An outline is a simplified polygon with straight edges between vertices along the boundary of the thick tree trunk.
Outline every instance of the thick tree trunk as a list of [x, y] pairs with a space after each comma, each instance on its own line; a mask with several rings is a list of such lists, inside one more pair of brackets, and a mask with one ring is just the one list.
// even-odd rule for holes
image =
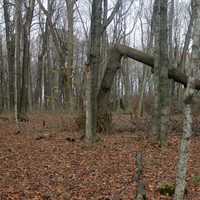
[[108, 53], [108, 58], [106, 71], [103, 79], [101, 85], [101, 87], [98, 94], [98, 119], [97, 121], [98, 127], [102, 127], [100, 129], [100, 131], [104, 131], [106, 132], [110, 130], [111, 126], [112, 117], [111, 116], [111, 107], [109, 103], [109, 99], [113, 81], [114, 81], [114, 78], [118, 70], [120, 69], [121, 65], [121, 59], [122, 57], [120, 53], [117, 49], [113, 48], [111, 48]]
[[86, 71], [87, 75], [86, 101], [86, 139], [90, 142], [94, 142], [96, 139], [96, 129], [97, 115], [96, 117], [97, 111], [97, 98], [98, 82], [98, 78], [100, 62], [100, 53], [101, 35], [102, 25], [101, 27], [102, 6], [102, 0], [93, 0], [92, 7], [91, 25], [90, 38], [90, 42], [88, 54], [88, 63]]
[[3, 0], [4, 15], [6, 32], [6, 42], [7, 48], [8, 64], [9, 80], [8, 78], [9, 84], [9, 105], [10, 111], [13, 111], [14, 109], [14, 72], [14, 62], [15, 52], [15, 48], [14, 43], [15, 45], [14, 36], [14, 30], [12, 26], [12, 23], [10, 15], [10, 5], [8, 0]]
[[160, 117], [161, 121], [160, 125], [159, 140], [162, 147], [167, 141], [168, 126], [169, 116], [169, 89], [168, 68], [168, 41], [168, 37], [167, 16], [167, 12], [168, 0], [162, 0], [164, 1], [160, 1], [160, 23], [159, 44], [159, 48], [160, 52], [159, 61], [160, 74], [159, 79], [159, 88], [160, 92], [159, 96], [160, 106]]
[[31, 25], [33, 17], [33, 13], [35, 4], [35, 0], [31, 0], [30, 3], [30, 4], [26, 11], [26, 18], [25, 22], [23, 26], [23, 53], [22, 72], [22, 85], [20, 102], [19, 113], [19, 118], [21, 118], [23, 120], [27, 119], [27, 117], [26, 115], [28, 111], [29, 100], [28, 95], [29, 95], [28, 88], [29, 90], [29, 85], [27, 84], [31, 83], [29, 81], [30, 75], [29, 77], [30, 58], [30, 33]]
[[24, 42], [23, 51], [23, 55], [22, 72], [22, 87], [21, 91], [20, 106], [19, 112], [20, 118], [26, 118], [26, 115], [28, 111], [28, 82], [29, 77], [28, 70], [28, 66], [30, 63], [30, 53], [29, 55], [30, 42], [28, 38], [28, 34], [29, 34], [28, 30], [24, 30], [23, 37]]

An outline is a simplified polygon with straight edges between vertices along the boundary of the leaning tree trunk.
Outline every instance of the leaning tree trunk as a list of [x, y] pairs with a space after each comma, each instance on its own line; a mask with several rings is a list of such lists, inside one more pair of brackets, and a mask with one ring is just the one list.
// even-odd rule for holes
[[[191, 105], [191, 94], [193, 93], [193, 89], [191, 89], [192, 80], [189, 79], [189, 82], [187, 88], [185, 92], [184, 107], [184, 122], [182, 140], [181, 138], [180, 155], [178, 165], [178, 169], [177, 173], [176, 184], [175, 195], [174, 200], [183, 200], [184, 198], [185, 191], [186, 187], [187, 165], [187, 164], [189, 157], [189, 148], [192, 132], [192, 122]], [[187, 100], [188, 98], [189, 100], [189, 101]]]
[[[187, 32], [185, 38], [184, 44], [181, 56], [180, 63], [178, 63], [178, 68], [183, 71], [184, 71], [186, 63], [186, 60], [187, 54], [191, 40], [192, 35], [192, 31], [194, 18], [193, 14], [191, 14]], [[181, 110], [183, 106], [182, 100], [183, 98], [183, 89], [180, 85], [177, 89], [178, 97], [178, 101], [179, 109]]]
[[194, 70], [196, 68], [200, 66], [200, 0], [193, 0], [192, 3], [192, 10], [194, 18], [193, 39], [192, 52], [192, 56], [191, 65], [189, 71], [189, 77], [186, 92], [185, 90], [184, 101], [184, 114], [185, 116], [184, 121], [183, 134], [181, 142], [180, 151], [180, 155], [178, 164], [178, 168], [176, 182], [175, 196], [174, 199], [177, 200], [183, 200], [186, 186], [187, 164], [189, 157], [189, 148], [192, 132], [192, 124], [191, 105], [192, 101], [194, 92], [194, 88], [195, 80], [193, 76]]
[[112, 118], [110, 106], [109, 101], [112, 84], [114, 80], [114, 78], [118, 70], [120, 69], [121, 65], [121, 57], [122, 57], [120, 53], [117, 49], [113, 48], [111, 48], [108, 53], [108, 58], [106, 71], [103, 79], [101, 85], [101, 87], [98, 94], [98, 118], [97, 123], [100, 130], [98, 131], [102, 131], [106, 132], [110, 130], [111, 126]]

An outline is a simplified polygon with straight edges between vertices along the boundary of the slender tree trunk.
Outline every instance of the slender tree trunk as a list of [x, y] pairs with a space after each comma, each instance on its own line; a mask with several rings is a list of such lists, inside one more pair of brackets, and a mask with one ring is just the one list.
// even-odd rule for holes
[[17, 77], [18, 68], [20, 68], [20, 48], [21, 30], [21, 11], [22, 1], [20, 0], [16, 0], [15, 2], [16, 6], [16, 10], [15, 19], [16, 19], [15, 24], [16, 31], [15, 36], [15, 59], [14, 78], [15, 97], [14, 100], [15, 100], [14, 103], [15, 116], [16, 124], [18, 124], [18, 90], [17, 81], [18, 75]]
[[143, 76], [142, 83], [140, 91], [139, 100], [137, 112], [137, 116], [140, 117], [144, 116], [143, 115], [144, 109], [144, 101], [145, 89], [148, 76], [149, 72], [148, 74], [149, 70], [144, 66], [143, 67]]
[[31, 64], [31, 60], [30, 63], [28, 66], [28, 99], [29, 111], [32, 112], [33, 110], [33, 99], [32, 96], [33, 98], [32, 83], [32, 79]]
[[73, 112], [73, 106], [74, 108], [73, 101], [73, 94], [72, 85], [72, 81], [74, 58], [74, 8], [75, 0], [66, 0], [67, 10], [68, 29], [67, 40], [67, 50], [68, 48], [67, 62], [65, 65], [65, 106], [68, 110], [69, 112]]
[[193, 75], [195, 67], [199, 66], [200, 64], [200, 0], [192, 0], [192, 10], [194, 17], [194, 26], [193, 33], [192, 58], [190, 68], [188, 69], [188, 73], [189, 77], [187, 87], [184, 96], [184, 117], [185, 115], [184, 121], [183, 134], [181, 142], [180, 151], [177, 174], [176, 183], [175, 195], [174, 199], [177, 200], [183, 200], [185, 192], [186, 184], [187, 169], [188, 167], [187, 165], [189, 157], [189, 147], [191, 139], [192, 131], [192, 122], [191, 105], [194, 92], [193, 86], [195, 81]]
[[[101, 65], [99, 69], [98, 86], [99, 89], [101, 82], [102, 81], [106, 66], [107, 58], [107, 50], [108, 44], [107, 31], [105, 30], [102, 35], [101, 50]], [[107, 20], [108, 14], [108, 0], [103, 0], [103, 24], [105, 24]]]
[[[168, 36], [169, 50], [169, 64], [170, 66], [174, 66], [176, 65], [174, 55], [173, 37], [173, 30], [174, 14], [174, 0], [171, 0], [171, 3], [169, 13], [169, 32]], [[172, 80], [170, 80], [170, 98], [172, 102], [174, 96], [175, 90], [175, 82]]]
[[[139, 101], [137, 113], [138, 117], [142, 117], [143, 116], [144, 108], [144, 99], [146, 84], [148, 80], [147, 80], [150, 75], [150, 71], [149, 69], [145, 67], [145, 64], [143, 67], [143, 75], [142, 84], [139, 97]], [[155, 8], [152, 16], [151, 19], [151, 24], [150, 31], [148, 31], [149, 40], [147, 42], [147, 53], [151, 52], [153, 45], [154, 29], [154, 22], [155, 18], [154, 16], [155, 14]], [[144, 34], [142, 21], [141, 20], [141, 25], [142, 35]], [[145, 50], [144, 42], [142, 36], [142, 41], [143, 50]]]
[[[176, 187], [174, 200], [183, 200], [184, 198], [185, 191], [186, 185], [187, 167], [187, 163], [189, 158], [189, 150], [190, 140], [192, 132], [192, 121], [191, 108], [190, 104], [184, 104], [184, 123], [182, 139], [181, 138], [180, 155], [178, 165], [177, 175], [176, 182]], [[189, 90], [189, 88], [186, 89]], [[188, 91], [185, 92], [188, 93]], [[185, 95], [187, 95], [186, 93]]]
[[155, 0], [153, 10], [154, 19], [153, 17], [154, 23], [154, 31], [153, 29], [155, 39], [154, 50], [154, 112], [152, 129], [155, 136], [158, 137], [160, 133], [160, 112], [159, 93], [159, 85], [160, 69], [159, 62], [160, 58], [159, 49], [159, 36], [160, 18], [159, 12], [160, 8], [160, 0]]
[[[180, 62], [178, 64], [178, 69], [182, 71], [184, 71], [184, 70], [186, 63], [187, 54], [188, 50], [191, 40], [192, 34], [192, 30], [194, 18], [193, 13], [192, 13], [190, 17], [190, 19], [187, 32], [185, 38], [183, 50], [181, 56]], [[178, 101], [179, 109], [181, 110], [183, 107], [182, 98], [183, 100], [183, 89], [180, 84], [177, 89], [178, 95]]]

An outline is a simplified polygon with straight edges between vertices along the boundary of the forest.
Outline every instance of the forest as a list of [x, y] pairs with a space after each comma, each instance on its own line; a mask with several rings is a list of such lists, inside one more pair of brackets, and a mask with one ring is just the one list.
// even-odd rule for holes
[[200, 200], [200, 47], [200, 0], [0, 0], [0, 200], [171, 200]]

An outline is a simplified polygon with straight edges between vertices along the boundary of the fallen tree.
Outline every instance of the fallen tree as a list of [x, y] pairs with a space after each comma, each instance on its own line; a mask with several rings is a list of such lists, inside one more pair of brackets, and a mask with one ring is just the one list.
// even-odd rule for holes
[[[154, 57], [136, 49], [124, 45], [118, 44], [109, 49], [108, 52], [108, 58], [107, 65], [103, 79], [100, 86], [97, 99], [98, 99], [98, 119], [97, 124], [99, 128], [100, 126], [100, 131], [106, 131], [110, 129], [111, 122], [112, 120], [109, 99], [110, 93], [114, 79], [115, 76], [118, 70], [120, 69], [121, 65], [121, 58], [123, 57], [127, 57], [147, 65], [148, 66], [152, 68], [152, 73], [154, 70]], [[168, 78], [173, 80], [185, 86], [187, 85], [188, 77], [184, 73], [177, 69], [169, 66], [168, 74]], [[200, 90], [200, 80], [196, 79], [191, 87], [198, 90]]]

